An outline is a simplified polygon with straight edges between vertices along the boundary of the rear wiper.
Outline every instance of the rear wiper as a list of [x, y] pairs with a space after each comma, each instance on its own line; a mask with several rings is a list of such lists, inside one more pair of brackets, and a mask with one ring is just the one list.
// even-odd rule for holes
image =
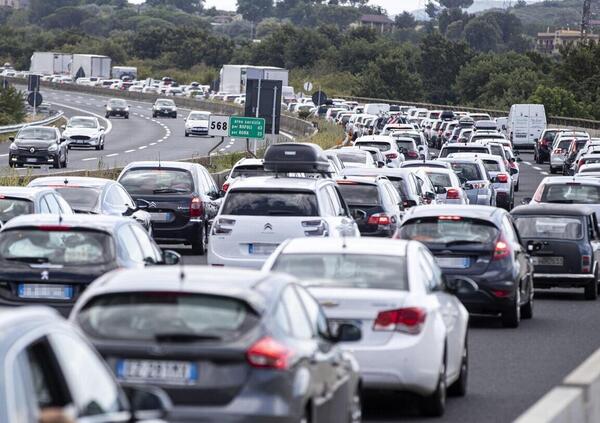
[[268, 211], [266, 214], [269, 216], [293, 216], [295, 215], [294, 212], [282, 211]]
[[188, 191], [189, 190], [178, 188], [160, 188], [162, 189], [157, 189], [153, 190], [154, 195], [155, 194], [166, 193], [187, 193]]
[[4, 259], [11, 261], [16, 261], [28, 263], [48, 263], [49, 259], [46, 257], [7, 257]]
[[209, 334], [201, 335], [203, 334], [183, 333], [175, 333], [159, 333], [154, 335], [154, 339], [159, 342], [192, 342], [201, 341], [222, 340], [222, 337], [214, 334]]
[[453, 240], [455, 241], [450, 241], [444, 244], [447, 246], [456, 245], [476, 244], [482, 244], [484, 243], [480, 241], [470, 240]]

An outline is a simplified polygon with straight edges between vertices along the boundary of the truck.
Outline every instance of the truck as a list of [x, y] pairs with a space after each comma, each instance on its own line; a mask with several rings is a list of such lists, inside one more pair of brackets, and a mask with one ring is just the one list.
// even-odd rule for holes
[[283, 68], [263, 66], [243, 65], [224, 65], [220, 72], [220, 81], [219, 92], [230, 94], [244, 94], [246, 91], [246, 79], [258, 79], [277, 80], [282, 81], [282, 86], [288, 86], [289, 71]]
[[137, 67], [125, 66], [112, 66], [112, 79], [121, 79], [126, 78], [130, 80], [137, 80], [137, 71], [138, 73]]
[[71, 63], [70, 70], [71, 76], [75, 79], [82, 77], [97, 77], [102, 79], [106, 79], [110, 78], [111, 72], [111, 58], [107, 56], [88, 54], [73, 54], [73, 59]]
[[515, 104], [511, 106], [508, 118], [507, 130], [510, 140], [515, 148], [520, 147], [533, 148], [535, 144], [546, 127], [547, 123], [545, 109], [543, 104]]
[[34, 74], [47, 75], [65, 75], [70, 73], [70, 67], [73, 57], [73, 55], [69, 53], [49, 52], [34, 52], [31, 57], [30, 66], [30, 72]]

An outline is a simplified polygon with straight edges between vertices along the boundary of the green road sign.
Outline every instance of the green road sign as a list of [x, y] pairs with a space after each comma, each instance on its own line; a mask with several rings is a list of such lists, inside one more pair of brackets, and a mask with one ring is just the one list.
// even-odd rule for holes
[[233, 116], [230, 119], [229, 137], [263, 139], [265, 135], [265, 118], [257, 118]]

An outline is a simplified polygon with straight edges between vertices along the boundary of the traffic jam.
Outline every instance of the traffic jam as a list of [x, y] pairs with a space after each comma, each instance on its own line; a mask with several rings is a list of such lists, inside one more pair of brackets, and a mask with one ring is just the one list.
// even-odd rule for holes
[[[523, 319], [533, 319], [536, 291], [557, 288], [578, 290], [586, 300], [597, 300], [599, 290], [600, 234], [600, 139], [570, 128], [551, 128], [535, 119], [517, 121], [525, 106], [531, 111], [538, 105], [515, 105], [507, 119], [482, 114], [341, 101], [324, 109], [326, 119], [343, 126], [346, 135], [336, 148], [324, 150], [317, 144], [290, 142], [269, 145], [262, 158], [244, 158], [235, 164], [221, 187], [202, 164], [182, 162], [149, 161], [128, 163], [116, 180], [71, 176], [36, 177], [27, 187], [0, 187], [0, 357], [6, 378], [0, 383], [0, 422], [350, 422], [362, 422], [366, 393], [393, 392], [408, 396], [423, 417], [443, 417], [447, 403], [468, 395], [470, 317], [487, 315], [509, 330], [517, 330]], [[548, 164], [548, 172], [531, 197], [519, 200], [521, 148], [532, 148], [536, 165]], [[35, 135], [52, 141], [63, 136], [43, 127], [23, 128], [17, 139]], [[65, 128], [98, 129], [98, 119], [74, 117]], [[195, 256], [205, 256], [207, 265], [185, 265], [187, 249]], [[156, 102], [156, 115], [177, 116], [169, 104]], [[107, 116], [126, 115], [125, 105], [110, 102]], [[206, 112], [192, 111], [190, 119], [208, 120]], [[104, 141], [99, 134], [93, 147], [101, 149]], [[59, 142], [54, 163], [61, 163]]]

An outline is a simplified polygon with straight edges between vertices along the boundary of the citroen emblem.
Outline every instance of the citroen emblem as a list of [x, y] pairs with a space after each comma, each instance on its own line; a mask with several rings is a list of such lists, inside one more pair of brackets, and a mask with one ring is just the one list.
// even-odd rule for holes
[[272, 225], [270, 223], [266, 223], [263, 230], [266, 231], [272, 231], [273, 229]]
[[156, 208], [157, 206], [158, 205], [154, 202], [150, 202], [149, 204], [149, 208]]
[[29, 151], [31, 152], [29, 153], [34, 153], [35, 151], [35, 150], [32, 146]]
[[49, 272], [46, 270], [45, 270], [41, 272], [41, 280], [49, 280]]

